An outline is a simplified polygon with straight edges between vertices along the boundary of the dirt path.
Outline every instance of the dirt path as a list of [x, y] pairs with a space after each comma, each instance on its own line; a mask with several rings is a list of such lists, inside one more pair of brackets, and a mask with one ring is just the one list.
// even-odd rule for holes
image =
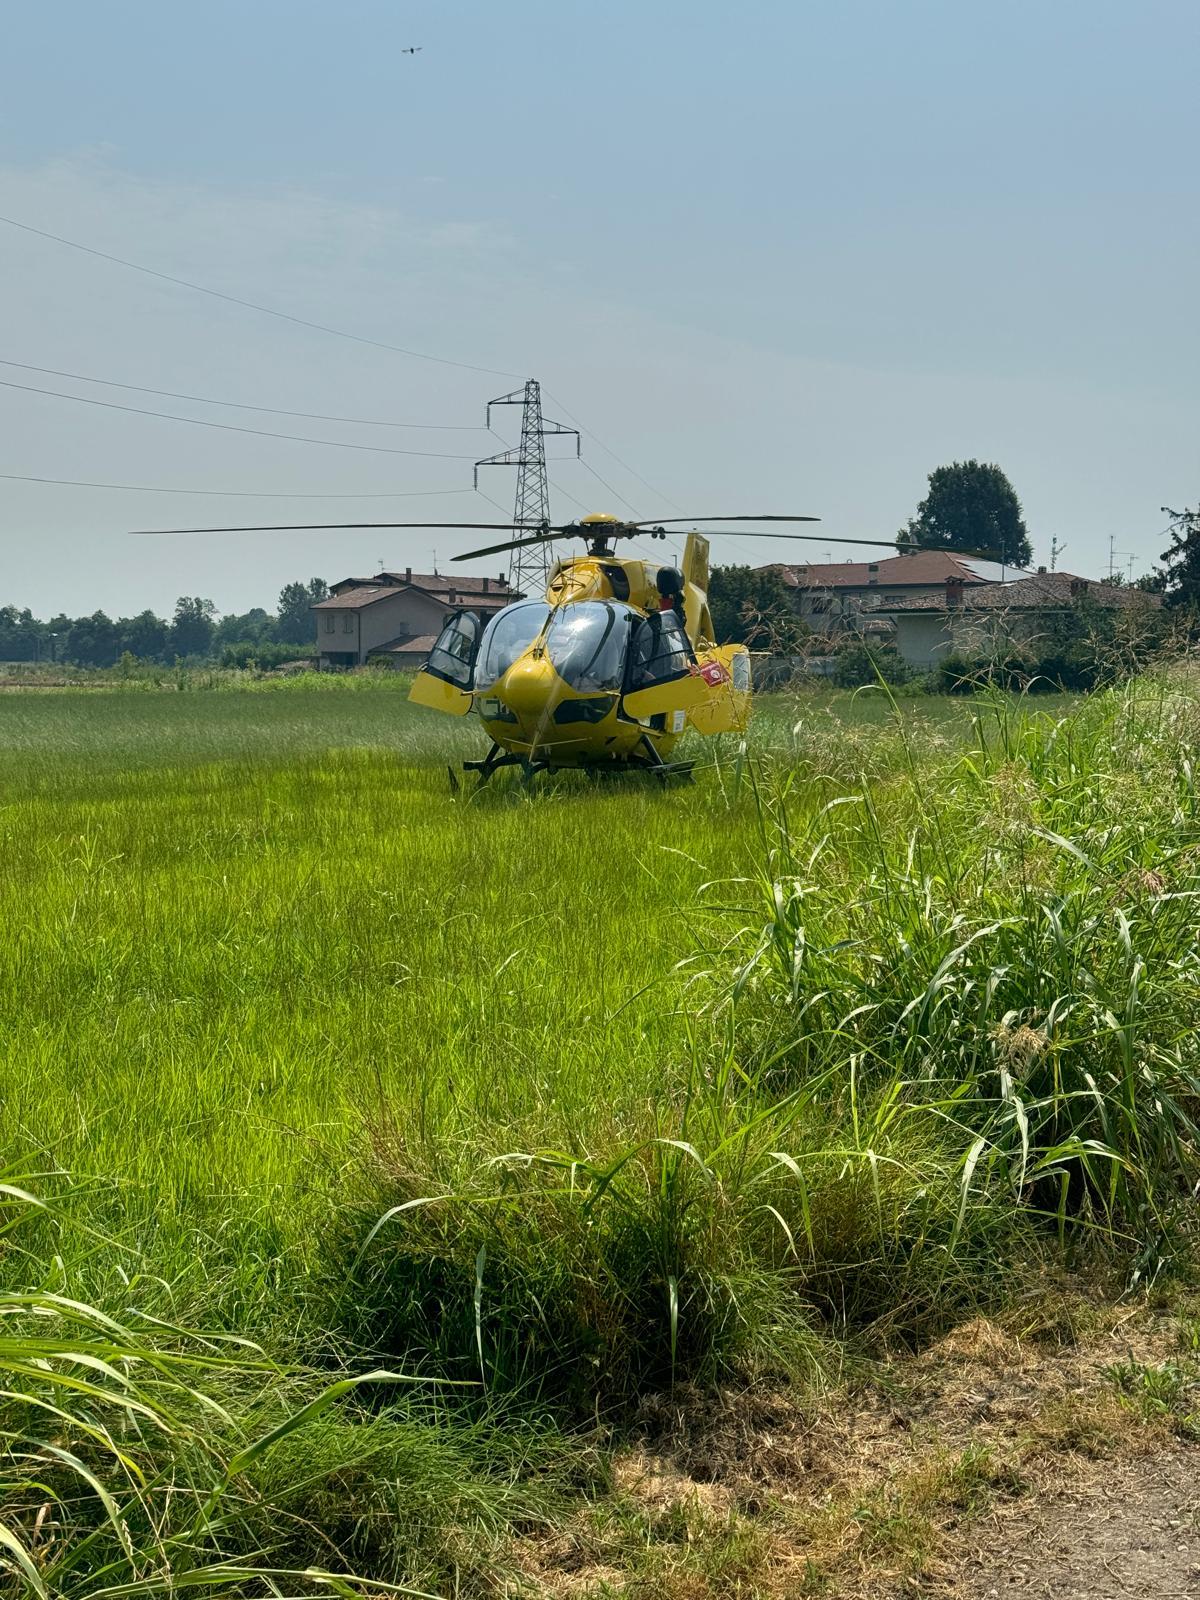
[[1115, 1462], [1075, 1484], [1065, 1480], [1060, 1490], [1044, 1492], [1038, 1505], [987, 1521], [980, 1527], [962, 1578], [961, 1592], [972, 1600], [1157, 1600], [1200, 1600], [1200, 1446], [1178, 1445], [1127, 1462]]

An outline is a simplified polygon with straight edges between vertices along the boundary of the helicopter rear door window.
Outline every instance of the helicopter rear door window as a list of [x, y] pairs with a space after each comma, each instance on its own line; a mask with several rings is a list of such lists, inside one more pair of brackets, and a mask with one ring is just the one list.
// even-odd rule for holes
[[626, 605], [607, 601], [580, 601], [557, 609], [547, 636], [547, 654], [558, 675], [573, 689], [583, 692], [619, 690], [622, 686], [631, 624], [637, 615]]
[[639, 622], [634, 634], [628, 688], [632, 691], [673, 680], [689, 673], [695, 662], [695, 656], [682, 619], [675, 610], [653, 613]]
[[531, 600], [512, 604], [504, 608], [494, 616], [484, 633], [480, 648], [476, 678], [480, 688], [491, 688], [539, 636], [549, 615], [549, 608], [544, 602]]
[[481, 627], [479, 619], [474, 613], [464, 612], [452, 618], [439, 635], [430, 653], [424, 670], [464, 690], [472, 687], [473, 671], [480, 638]]

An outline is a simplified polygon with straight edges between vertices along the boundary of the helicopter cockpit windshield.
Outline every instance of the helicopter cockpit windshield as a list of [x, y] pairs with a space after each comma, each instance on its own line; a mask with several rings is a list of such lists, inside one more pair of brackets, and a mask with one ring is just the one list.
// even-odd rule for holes
[[491, 688], [540, 635], [549, 615], [549, 606], [541, 601], [527, 600], [504, 607], [489, 623], [481, 641], [475, 679], [478, 688]]
[[627, 605], [609, 601], [578, 601], [555, 610], [546, 641], [546, 652], [558, 676], [573, 689], [580, 692], [619, 691], [623, 684], [631, 626], [639, 616]]

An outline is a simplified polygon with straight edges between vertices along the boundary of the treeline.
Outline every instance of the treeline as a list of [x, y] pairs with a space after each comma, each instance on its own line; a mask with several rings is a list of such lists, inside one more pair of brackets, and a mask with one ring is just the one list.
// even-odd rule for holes
[[76, 666], [105, 668], [114, 666], [126, 656], [142, 662], [170, 664], [176, 661], [216, 661], [229, 666], [242, 666], [252, 659], [265, 666], [315, 653], [315, 626], [309, 607], [329, 594], [325, 580], [287, 583], [280, 592], [275, 613], [256, 606], [245, 613], [219, 614], [211, 599], [181, 595], [169, 620], [148, 609], [135, 616], [112, 619], [103, 610], [74, 618], [61, 614], [44, 621], [12, 605], [0, 607], [0, 661], [17, 662], [57, 661]]

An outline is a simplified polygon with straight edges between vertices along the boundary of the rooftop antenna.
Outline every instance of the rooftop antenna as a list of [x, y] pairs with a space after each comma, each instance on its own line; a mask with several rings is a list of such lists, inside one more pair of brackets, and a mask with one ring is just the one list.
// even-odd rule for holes
[[[493, 406], [522, 405], [522, 424], [520, 445], [476, 462], [474, 478], [477, 489], [479, 468], [486, 466], [516, 466], [518, 470], [513, 524], [541, 526], [550, 523], [549, 488], [544, 441], [547, 436], [572, 436], [576, 437], [577, 459], [581, 454], [581, 438], [578, 430], [543, 418], [539, 381], [529, 378], [521, 390], [516, 390], [487, 402], [486, 425], [490, 429], [490, 413]], [[549, 576], [550, 556], [548, 543], [518, 549], [513, 552], [509, 576], [510, 587], [524, 595], [545, 588]]]
[[1056, 536], [1052, 538], [1050, 557], [1050, 572], [1056, 570], [1058, 556], [1064, 552], [1067, 547], [1065, 543], [1060, 544]]
[[1115, 535], [1110, 535], [1109, 543], [1110, 547], [1109, 558], [1109, 571], [1108, 575], [1110, 580], [1116, 576], [1116, 557], [1120, 556], [1123, 558], [1128, 557], [1131, 566], [1135, 557], [1133, 553], [1115, 551]]

